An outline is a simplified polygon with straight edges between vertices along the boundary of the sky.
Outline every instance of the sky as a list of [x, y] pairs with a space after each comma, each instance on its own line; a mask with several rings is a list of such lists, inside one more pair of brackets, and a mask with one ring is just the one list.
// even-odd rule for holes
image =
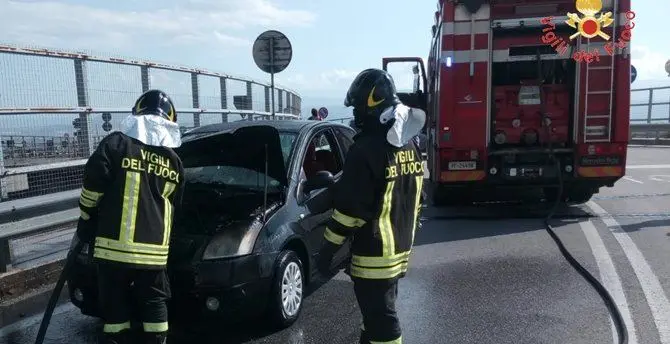
[[[196, 67], [269, 81], [269, 76], [258, 69], [251, 56], [253, 40], [262, 32], [269, 29], [279, 30], [289, 36], [293, 49], [293, 59], [288, 68], [276, 76], [278, 84], [297, 90], [303, 98], [303, 114], [312, 107], [328, 106], [335, 118], [345, 116], [342, 102], [348, 86], [358, 72], [368, 67], [380, 67], [383, 56], [418, 56], [426, 58], [430, 47], [431, 27], [437, 0], [406, 1], [394, 0], [156, 0], [131, 1], [127, 0], [105, 1], [99, 0], [0, 0], [0, 42], [125, 56]], [[632, 58], [639, 74], [633, 88], [670, 84], [664, 65], [670, 57], [670, 45], [666, 44], [666, 32], [658, 27], [670, 10], [669, 1], [634, 0], [633, 9], [637, 14], [633, 31]], [[408, 83], [408, 75], [400, 75], [395, 82]], [[187, 78], [180, 83], [188, 84]]]

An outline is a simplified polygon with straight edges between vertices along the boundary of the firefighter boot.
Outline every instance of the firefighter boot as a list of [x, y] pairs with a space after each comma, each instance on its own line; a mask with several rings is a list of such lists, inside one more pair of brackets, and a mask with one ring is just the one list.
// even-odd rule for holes
[[153, 333], [145, 332], [144, 335], [144, 339], [143, 344], [167, 344], [167, 332], [161, 332]]
[[102, 333], [98, 340], [98, 344], [130, 344], [130, 330], [126, 330], [116, 333]]

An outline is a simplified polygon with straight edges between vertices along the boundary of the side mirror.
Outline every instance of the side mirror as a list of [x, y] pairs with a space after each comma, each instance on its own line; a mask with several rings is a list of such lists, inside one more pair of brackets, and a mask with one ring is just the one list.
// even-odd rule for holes
[[306, 194], [314, 190], [325, 188], [333, 184], [334, 184], [334, 178], [331, 172], [325, 170], [317, 172], [315, 176], [305, 181], [303, 189]]

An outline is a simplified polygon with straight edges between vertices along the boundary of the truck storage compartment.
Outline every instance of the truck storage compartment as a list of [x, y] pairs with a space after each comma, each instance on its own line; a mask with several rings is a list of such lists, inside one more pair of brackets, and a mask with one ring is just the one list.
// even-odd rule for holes
[[[503, 62], [494, 62], [492, 70], [492, 121], [490, 137], [492, 148], [535, 147], [547, 146], [550, 141], [554, 147], [566, 147], [572, 142], [573, 132], [573, 110], [575, 64], [574, 60], [567, 58], [538, 59], [522, 58], [534, 55], [546, 56], [541, 46], [509, 47], [509, 58]], [[523, 57], [515, 60], [516, 55]]]

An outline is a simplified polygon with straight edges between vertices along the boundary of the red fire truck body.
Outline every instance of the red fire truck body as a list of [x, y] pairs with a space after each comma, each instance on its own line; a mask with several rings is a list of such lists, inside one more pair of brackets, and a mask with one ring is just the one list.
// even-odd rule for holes
[[[422, 58], [384, 58], [383, 66], [396, 62], [416, 62], [419, 66], [425, 89], [415, 86], [414, 93], [400, 95], [404, 103], [427, 110], [427, 164], [433, 186], [433, 198], [436, 203], [458, 203], [479, 191], [511, 187], [526, 188], [530, 186], [543, 188], [547, 200], [557, 198], [559, 172], [564, 186], [563, 201], [586, 202], [603, 186], [611, 186], [624, 175], [629, 134], [630, 87], [630, 52], [625, 40], [630, 38], [630, 0], [604, 0], [602, 10], [590, 16], [598, 22], [602, 13], [612, 12], [613, 23], [601, 30], [611, 39], [573, 37], [579, 31], [567, 23], [571, 18], [581, 20], [590, 9], [592, 14], [601, 0], [552, 0], [439, 0], [433, 28], [433, 38], [425, 74]], [[575, 25], [593, 32], [593, 22], [584, 21]], [[419, 67], [415, 69], [415, 77], [419, 78]]]

